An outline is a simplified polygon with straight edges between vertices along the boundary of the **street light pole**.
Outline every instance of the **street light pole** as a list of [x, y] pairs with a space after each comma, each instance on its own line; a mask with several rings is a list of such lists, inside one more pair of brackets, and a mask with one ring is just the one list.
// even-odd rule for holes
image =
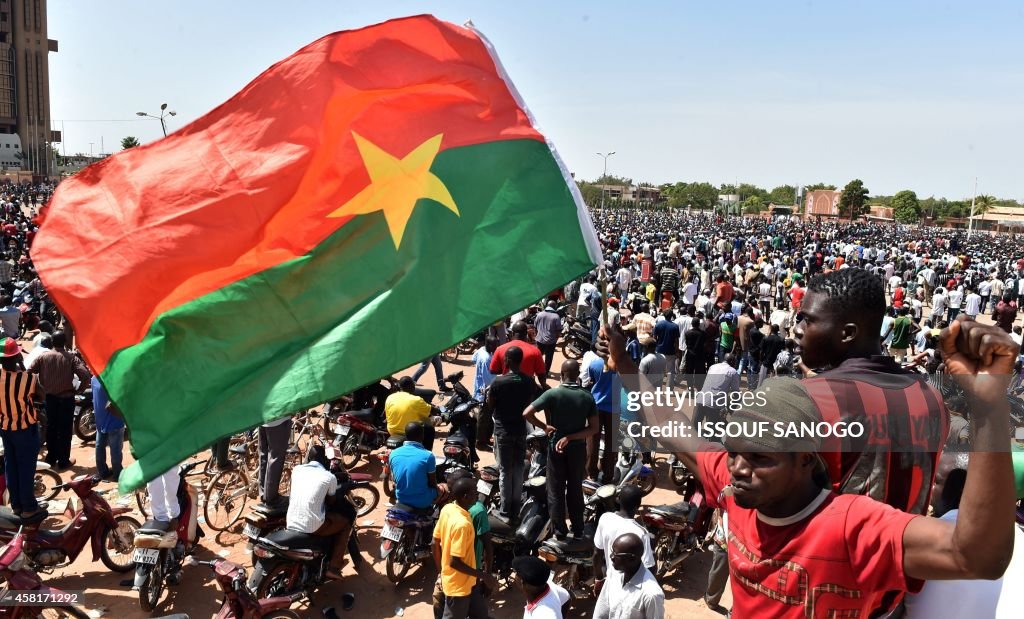
[[595, 153], [604, 159], [604, 167], [602, 177], [602, 186], [601, 213], [604, 214], [605, 204], [605, 187], [607, 183], [606, 179], [607, 175], [607, 158], [615, 154], [615, 151], [605, 153]]
[[156, 119], [160, 121], [162, 130], [164, 137], [167, 137], [166, 117], [171, 116], [175, 116], [176, 112], [172, 110], [167, 111], [168, 103], [163, 103], [160, 107], [160, 115], [158, 116], [146, 113], [141, 111], [136, 113], [137, 116]]
[[974, 186], [974, 193], [973, 191], [971, 206], [969, 219], [968, 238], [969, 240], [971, 238], [973, 231], [973, 224], [975, 209], [975, 205], [977, 193], [977, 177], [975, 177]]

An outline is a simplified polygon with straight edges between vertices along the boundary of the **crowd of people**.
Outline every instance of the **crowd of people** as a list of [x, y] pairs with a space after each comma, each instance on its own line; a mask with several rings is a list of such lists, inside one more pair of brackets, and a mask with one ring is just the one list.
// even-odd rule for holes
[[[882, 446], [773, 438], [719, 440], [717, 444], [678, 438], [642, 442], [648, 462], [656, 451], [672, 454], [700, 479], [718, 522], [707, 542], [714, 558], [704, 602], [717, 612], [730, 579], [734, 616], [925, 616], [953, 591], [971, 607], [953, 616], [1007, 617], [1019, 601], [1010, 587], [985, 588], [972, 579], [994, 579], [1024, 572], [1024, 545], [1012, 519], [1024, 475], [1014, 485], [1009, 436], [1011, 402], [1022, 393], [1019, 306], [1024, 300], [1024, 241], [1012, 236], [922, 227], [644, 211], [593, 212], [604, 259], [601, 267], [485, 331], [473, 356], [474, 396], [482, 405], [471, 434], [473, 453], [494, 451], [500, 499], [491, 515], [478, 499], [474, 478], [458, 473], [438, 480], [433, 446], [438, 410], [422, 397], [416, 382], [432, 367], [443, 388], [441, 358], [434, 356], [379, 397], [389, 435], [405, 437], [388, 459], [398, 503], [417, 510], [439, 509], [432, 550], [439, 577], [434, 609], [440, 618], [488, 617], [487, 596], [499, 587], [492, 572], [491, 526], [519, 524], [529, 432], [541, 429], [547, 439], [547, 502], [555, 540], [591, 543], [594, 550], [593, 617], [663, 618], [665, 595], [655, 575], [651, 536], [635, 518], [644, 496], [632, 485], [620, 490], [616, 510], [602, 515], [591, 538], [584, 529], [584, 483], [614, 483], [615, 450], [629, 421], [656, 424], [682, 414], [654, 409], [627, 411], [620, 389], [666, 388], [714, 396], [761, 390], [769, 394], [764, 406], [736, 408], [702, 402], [691, 413], [693, 422], [867, 422], [870, 426], [908, 428], [918, 420], [934, 422], [937, 432], [904, 436]], [[74, 395], [92, 387], [97, 424], [96, 478], [116, 480], [121, 468], [125, 424], [58, 325], [44, 322], [32, 331], [32, 353], [22, 355], [21, 312], [11, 300], [21, 294], [47, 299], [29, 258], [37, 211], [53, 186], [0, 186], [5, 254], [0, 261], [2, 352], [0, 419], [12, 513], [29, 524], [46, 515], [32, 493], [32, 473], [41, 446], [36, 401], [45, 401], [47, 461], [60, 471], [69, 467]], [[293, 470], [290, 498], [278, 491], [292, 427], [287, 418], [259, 427], [261, 503], [286, 510], [288, 529], [333, 538], [330, 577], [340, 579], [347, 551], [360, 570], [363, 563], [348, 541], [355, 514], [331, 499], [338, 487], [323, 453], [312, 448], [307, 462]], [[560, 618], [570, 594], [554, 580], [551, 564], [526, 555], [513, 563], [525, 601], [524, 617]], [[958, 484], [943, 484], [939, 463], [952, 435], [962, 436], [965, 424], [973, 427], [971, 465]], [[172, 529], [178, 515], [176, 470], [149, 483], [155, 527]], [[565, 329], [582, 323], [591, 343], [581, 359], [554, 360]], [[212, 448], [222, 469], [230, 468], [227, 437]]]

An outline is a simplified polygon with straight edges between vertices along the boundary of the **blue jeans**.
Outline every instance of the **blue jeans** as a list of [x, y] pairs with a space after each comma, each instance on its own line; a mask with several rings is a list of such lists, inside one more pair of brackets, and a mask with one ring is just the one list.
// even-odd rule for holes
[[[124, 426], [118, 429], [106, 431], [97, 431], [95, 451], [95, 456], [97, 467], [97, 472], [100, 477], [104, 478], [112, 474], [115, 478], [119, 476], [122, 469], [122, 461], [124, 437]], [[110, 468], [107, 464], [107, 450], [108, 446], [110, 454]]]
[[38, 507], [34, 492], [34, 479], [37, 459], [40, 447], [40, 442], [38, 425], [34, 424], [25, 430], [0, 430], [0, 437], [4, 446], [5, 478], [10, 497], [10, 504], [15, 513], [35, 511]]
[[750, 389], [755, 389], [758, 384], [760, 365], [759, 361], [753, 358], [750, 352], [744, 352], [741, 357], [738, 371], [741, 376], [745, 371], [748, 375], [748, 385]]
[[596, 343], [598, 339], [601, 322], [600, 317], [593, 317], [591, 320], [591, 344]]
[[421, 363], [418, 369], [413, 373], [412, 377], [414, 381], [418, 382], [420, 378], [425, 373], [429, 366], [433, 365], [437, 382], [438, 388], [443, 389], [443, 380], [444, 380], [442, 364], [440, 354], [437, 354], [429, 359]]

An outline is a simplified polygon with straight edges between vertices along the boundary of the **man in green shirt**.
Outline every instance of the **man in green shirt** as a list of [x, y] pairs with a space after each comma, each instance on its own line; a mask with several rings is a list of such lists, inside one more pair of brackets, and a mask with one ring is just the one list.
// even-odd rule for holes
[[906, 305], [899, 309], [898, 315], [891, 328], [893, 338], [890, 345], [890, 354], [894, 357], [896, 362], [902, 364], [906, 359], [908, 349], [912, 341], [913, 334], [912, 329], [912, 322], [909, 316], [909, 309]]
[[[548, 505], [554, 531], [558, 539], [565, 539], [567, 535], [566, 520], [566, 507], [574, 537], [582, 539], [584, 520], [584, 501], [582, 491], [587, 453], [586, 439], [598, 431], [598, 414], [595, 400], [590, 391], [582, 388], [579, 381], [580, 367], [576, 360], [566, 360], [561, 367], [562, 384], [545, 392], [524, 409], [524, 416], [530, 423], [545, 430], [549, 436], [549, 445], [547, 477]], [[545, 412], [546, 423], [541, 423], [535, 414]]]

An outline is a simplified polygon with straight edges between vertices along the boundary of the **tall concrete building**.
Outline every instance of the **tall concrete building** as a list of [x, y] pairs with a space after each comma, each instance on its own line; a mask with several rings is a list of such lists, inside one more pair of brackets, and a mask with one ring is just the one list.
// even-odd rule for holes
[[[0, 0], [0, 134], [8, 134], [6, 139], [0, 140], [0, 149], [8, 150], [21, 144], [20, 169], [30, 170], [37, 176], [53, 176], [55, 163], [50, 153], [50, 144], [62, 140], [59, 132], [51, 132], [49, 88], [48, 53], [58, 51], [58, 41], [47, 39], [47, 0]], [[8, 153], [4, 152], [0, 155], [2, 163], [10, 160]]]

